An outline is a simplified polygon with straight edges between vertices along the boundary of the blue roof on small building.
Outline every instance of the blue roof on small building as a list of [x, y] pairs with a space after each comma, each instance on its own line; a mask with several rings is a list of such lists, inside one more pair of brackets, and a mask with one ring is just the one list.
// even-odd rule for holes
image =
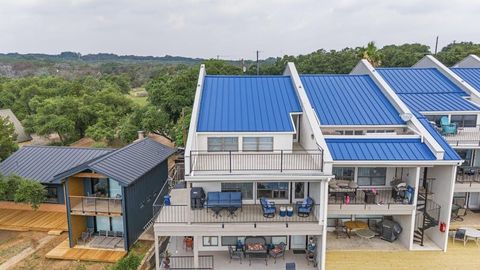
[[26, 178], [38, 181], [42, 183], [49, 183], [53, 180], [55, 175], [71, 169], [85, 162], [90, 161], [114, 151], [114, 149], [80, 148], [51, 146], [24, 146], [9, 157], [0, 164], [0, 173], [4, 175], [10, 175], [14, 174]]
[[441, 72], [434, 68], [377, 68], [378, 72], [398, 95], [412, 110], [421, 112], [444, 111], [478, 111], [480, 108], [465, 99], [468, 95], [464, 91], [445, 76]]
[[301, 107], [291, 80], [290, 76], [205, 76], [202, 94], [200, 102], [199, 114], [197, 128], [197, 132], [290, 132], [294, 131], [290, 114], [296, 112], [302, 112]]
[[418, 139], [343, 139], [331, 138], [326, 140], [327, 145], [331, 153], [333, 160], [340, 161], [370, 160], [387, 161], [403, 160], [404, 161], [417, 161], [436, 160], [435, 156], [428, 147]]
[[301, 75], [301, 80], [310, 101], [322, 125], [400, 125], [405, 123], [400, 117], [398, 112], [389, 101], [374, 82], [368, 75]]
[[478, 91], [480, 91], [480, 68], [451, 68], [452, 71], [468, 83]]

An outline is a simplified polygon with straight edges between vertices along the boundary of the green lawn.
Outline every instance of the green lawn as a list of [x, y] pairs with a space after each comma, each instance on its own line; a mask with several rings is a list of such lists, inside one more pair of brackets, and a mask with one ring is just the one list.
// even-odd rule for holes
[[129, 98], [135, 103], [141, 106], [143, 106], [147, 105], [147, 96], [136, 96], [140, 94], [146, 95], [146, 92], [144, 88], [135, 88], [126, 96]]

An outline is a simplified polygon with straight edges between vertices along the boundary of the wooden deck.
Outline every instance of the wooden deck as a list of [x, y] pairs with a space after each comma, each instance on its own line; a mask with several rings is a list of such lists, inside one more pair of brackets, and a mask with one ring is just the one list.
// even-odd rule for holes
[[0, 229], [6, 230], [21, 231], [46, 231], [57, 230], [66, 231], [68, 230], [67, 221], [67, 217], [65, 212], [55, 212], [41, 211], [27, 210], [5, 209], [0, 209]]
[[327, 251], [326, 264], [326, 269], [333, 270], [348, 270], [357, 269], [382, 270], [386, 269], [405, 270], [417, 269], [419, 270], [442, 269], [455, 269], [470, 270], [479, 269], [480, 265], [480, 248], [476, 246], [474, 242], [469, 242], [465, 248], [462, 243], [458, 242], [453, 246], [450, 238], [447, 253], [440, 251], [383, 251]]
[[105, 249], [83, 248], [78, 247], [70, 248], [67, 239], [46, 254], [46, 258], [52, 259], [69, 260], [84, 261], [101, 262], [114, 263], [123, 258], [127, 253], [126, 251], [110, 250]]

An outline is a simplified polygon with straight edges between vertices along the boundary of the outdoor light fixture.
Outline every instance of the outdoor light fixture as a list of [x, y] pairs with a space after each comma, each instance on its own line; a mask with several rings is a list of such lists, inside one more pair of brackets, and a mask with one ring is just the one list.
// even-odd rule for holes
[[401, 119], [404, 121], [410, 121], [412, 119], [413, 115], [410, 113], [402, 113], [404, 114], [400, 114]]

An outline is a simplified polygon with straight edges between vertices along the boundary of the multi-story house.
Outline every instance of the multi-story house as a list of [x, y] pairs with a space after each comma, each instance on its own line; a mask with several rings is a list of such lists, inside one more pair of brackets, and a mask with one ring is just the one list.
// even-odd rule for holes
[[[171, 236], [169, 250], [175, 255], [191, 247], [193, 268], [214, 268], [213, 263], [205, 261], [209, 255], [215, 254], [215, 268], [220, 269], [229, 256], [263, 257], [265, 248], [274, 247], [283, 242], [288, 250], [310, 253], [314, 249], [314, 266], [324, 270], [329, 231], [340, 229], [353, 233], [352, 224], [368, 224], [361, 237], [369, 238], [368, 227], [389, 220], [403, 227], [398, 240], [405, 249], [421, 248], [427, 241], [430, 248], [446, 250], [456, 167], [462, 160], [422, 115], [410, 108], [404, 101], [368, 62], [362, 60], [350, 75], [299, 75], [293, 63], [288, 64], [283, 76], [208, 76], [203, 65], [200, 70], [185, 154], [185, 171], [186, 189], [172, 189], [170, 201], [161, 206], [154, 226], [157, 269], [161, 269], [163, 262], [158, 240], [162, 236]], [[260, 251], [252, 253], [248, 244], [262, 242]], [[242, 249], [244, 253], [233, 252], [233, 247]]]
[[457, 171], [455, 188], [453, 216], [459, 221], [463, 219], [462, 214], [458, 214], [458, 208], [462, 207], [475, 210], [480, 209], [480, 178], [479, 174], [480, 158], [480, 116], [480, 58], [474, 55], [470, 55], [453, 67], [448, 68], [431, 56], [426, 56], [412, 68], [392, 69], [376, 69], [398, 95], [402, 99], [413, 109], [417, 111], [431, 122], [464, 161]]

